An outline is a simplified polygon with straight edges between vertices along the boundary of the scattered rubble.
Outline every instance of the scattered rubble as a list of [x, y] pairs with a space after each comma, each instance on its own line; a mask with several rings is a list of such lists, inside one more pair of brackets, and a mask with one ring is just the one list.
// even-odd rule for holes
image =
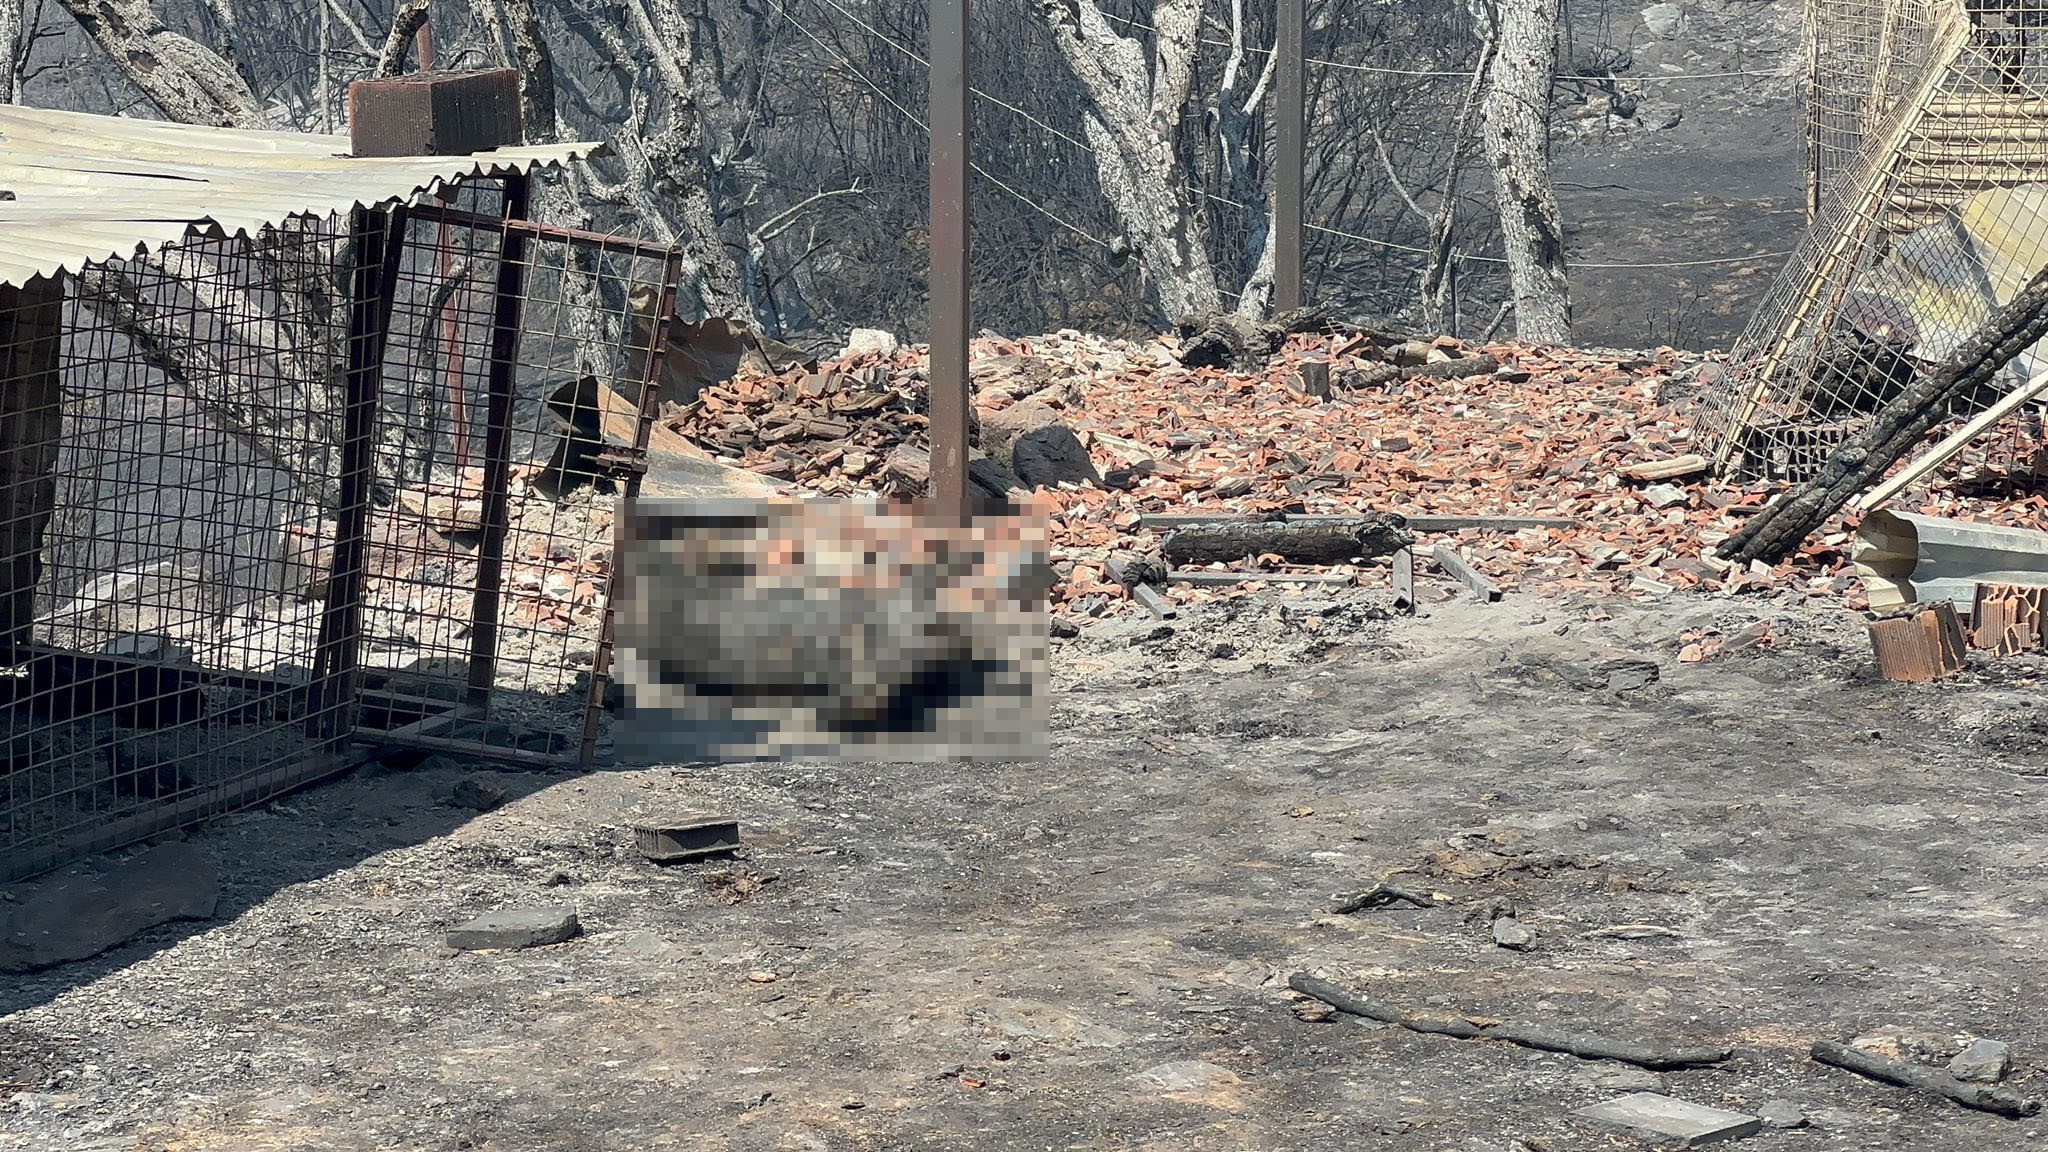
[[[1032, 423], [1052, 418], [1084, 447], [1100, 480], [1059, 480], [1029, 497], [1051, 520], [1059, 610], [1102, 596], [1116, 608], [1131, 599], [1102, 563], [1112, 551], [1155, 556], [1166, 533], [1143, 523], [1161, 514], [1268, 519], [1281, 515], [1441, 517], [1470, 527], [1442, 527], [1474, 570], [1508, 592], [1763, 593], [1795, 603], [1818, 597], [1853, 608], [1862, 606], [1847, 560], [1848, 532], [1824, 531], [1783, 565], [1732, 565], [1712, 555], [1776, 491], [1769, 483], [1732, 484], [1706, 477], [1692, 443], [1690, 410], [1659, 401], [1665, 384], [1700, 361], [1668, 348], [1638, 355], [1439, 340], [1377, 340], [1372, 334], [1314, 331], [1291, 334], [1245, 368], [1186, 366], [1177, 337], [1130, 342], [1068, 333], [1024, 340], [984, 338], [973, 344], [977, 438], [988, 437], [1002, 410], [1029, 405]], [[923, 493], [925, 351], [909, 346], [890, 354], [867, 352], [776, 376], [747, 376], [705, 390], [692, 405], [667, 407], [666, 426], [721, 458], [823, 495]], [[1302, 565], [1255, 553], [1226, 560], [1232, 571], [1301, 571], [1385, 582], [1379, 563]], [[1230, 581], [1219, 587], [1173, 587], [1162, 594], [1177, 605], [1250, 595]], [[1302, 366], [1328, 363], [1335, 383], [1327, 400], [1301, 391]], [[1398, 373], [1435, 371], [1425, 386]]]

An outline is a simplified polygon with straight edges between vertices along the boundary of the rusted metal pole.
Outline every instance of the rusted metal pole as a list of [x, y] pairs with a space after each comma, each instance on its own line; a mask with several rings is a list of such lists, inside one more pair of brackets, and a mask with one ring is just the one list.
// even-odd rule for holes
[[1306, 108], [1304, 43], [1306, 23], [1305, 0], [1277, 0], [1275, 135], [1276, 160], [1274, 221], [1275, 237], [1274, 309], [1279, 312], [1302, 307], [1304, 300], [1303, 216], [1305, 175]]
[[[514, 228], [504, 229], [496, 282], [488, 380], [482, 490], [482, 535], [472, 613], [467, 704], [487, 708], [495, 687], [504, 562], [509, 522], [509, 484], [512, 412], [529, 248], [528, 234]], [[526, 175], [503, 176], [503, 211], [506, 221], [524, 219], [528, 213], [529, 185]]]
[[970, 0], [929, 0], [930, 260], [928, 324], [930, 329], [929, 419], [931, 496], [937, 511], [967, 512], [968, 419], [969, 249], [968, 229], [969, 123], [969, 82], [968, 63]]
[[350, 228], [355, 263], [350, 271], [348, 363], [344, 389], [340, 490], [326, 603], [322, 616], [306, 722], [309, 735], [328, 741], [330, 749], [356, 726], [356, 684], [367, 573], [367, 533], [382, 373], [389, 328], [404, 252], [407, 210], [402, 206], [389, 210], [358, 208], [351, 213]]
[[[620, 601], [627, 543], [626, 524], [640, 494], [645, 471], [634, 471], [626, 477], [614, 526], [612, 581], [606, 590], [606, 599], [585, 707], [584, 722], [576, 763], [587, 767], [594, 762], [606, 696], [612, 681], [612, 664], [617, 631], [617, 606]], [[641, 384], [638, 422], [635, 429], [634, 451], [642, 463], [660, 407], [662, 368], [668, 348], [669, 325], [659, 320], [673, 315], [687, 261], [684, 249], [671, 249], [664, 266]]]

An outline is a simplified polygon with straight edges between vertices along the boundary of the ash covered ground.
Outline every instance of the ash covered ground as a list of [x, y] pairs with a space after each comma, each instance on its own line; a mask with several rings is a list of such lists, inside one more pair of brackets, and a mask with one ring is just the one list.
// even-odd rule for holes
[[[2048, 760], [2036, 655], [2004, 659], [1937, 686], [1875, 682], [1860, 618], [1834, 607], [1687, 593], [1649, 600], [1523, 595], [1481, 605], [1435, 586], [1419, 617], [1390, 616], [1384, 592], [1262, 595], [1190, 607], [1169, 624], [1122, 612], [1054, 645], [1054, 754], [1043, 762], [957, 766], [787, 764], [529, 775], [434, 761], [408, 771], [378, 769], [202, 828], [184, 845], [220, 867], [217, 917], [159, 928], [98, 959], [0, 982], [0, 1149], [1236, 1149], [1551, 1150], [1652, 1146], [1572, 1121], [1569, 1111], [1640, 1087], [1747, 1112], [1785, 1100], [1809, 1122], [1743, 1142], [1787, 1149], [2015, 1149], [2040, 1145], [2048, 1120], [2004, 1120], [1811, 1063], [1813, 1040], [1855, 1038], [1934, 1063], [1979, 1035], [2013, 1045], [2015, 1091], [2040, 1093]], [[1727, 1044], [1735, 1058], [1717, 1068], [1659, 1074], [1484, 1041], [1456, 1041], [1319, 1013], [1284, 987], [1297, 969], [1431, 1014], [1541, 1024], [1639, 1042]], [[632, 823], [684, 811], [738, 817], [747, 843], [739, 858], [657, 868], [634, 851]], [[483, 911], [573, 906], [585, 931], [571, 942], [519, 951], [452, 952], [446, 932]], [[1333, 915], [1331, 900], [1392, 876], [1436, 902]], [[483, 815], [441, 802], [461, 782], [507, 789], [512, 801]], [[1527, 952], [1498, 947], [1487, 922], [1501, 900], [1536, 937]], [[1681, 660], [1700, 636], [1755, 636], [1771, 639]]]

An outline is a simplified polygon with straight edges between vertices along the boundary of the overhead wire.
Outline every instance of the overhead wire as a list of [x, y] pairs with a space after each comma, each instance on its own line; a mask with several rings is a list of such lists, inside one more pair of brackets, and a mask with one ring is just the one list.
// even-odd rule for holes
[[[1744, 70], [1708, 73], [1690, 73], [1647, 75], [1614, 75], [1602, 76], [1562, 75], [1557, 79], [1585, 81], [1607, 80], [1653, 82], [1676, 82], [1689, 80], [1752, 77], [1786, 77], [1787, 72], [1773, 70]], [[1386, 75], [1420, 78], [1449, 78], [1470, 79], [1470, 69], [1456, 71], [1418, 70], [1361, 64], [1316, 57], [1305, 57], [1303, 62], [1307, 65]], [[1196, 41], [1207, 46], [1231, 48], [1258, 55], [1270, 55], [1274, 50], [1250, 45], [1234, 45], [1227, 41], [1203, 37]], [[1157, 28], [1138, 20], [1104, 13], [1105, 19], [1157, 34]]]
[[[1590, 270], [1655, 270], [1724, 265], [1785, 258], [1793, 253], [1786, 251], [1679, 261], [1631, 262], [1568, 262], [1570, 268]], [[786, 2], [778, 6], [782, 16], [902, 115], [929, 135], [929, 125], [887, 92], [844, 55], [792, 15]], [[1107, 250], [1113, 245], [1054, 213], [974, 162], [970, 168], [1002, 191], [1054, 223]], [[1367, 236], [1309, 221], [1302, 222], [1305, 230], [1365, 245], [1416, 255], [1430, 255], [1430, 249]], [[1021, 116], [1050, 135], [1099, 158], [1098, 150], [1029, 112], [971, 85], [969, 92]], [[821, 0], [872, 35], [928, 70], [930, 62], [921, 54], [870, 24], [836, 0]], [[1372, 71], [1393, 71], [1398, 74], [1470, 78], [1470, 72], [1407, 72], [1367, 68], [1311, 59], [1307, 62]], [[1251, 212], [1252, 206], [1189, 184], [1188, 190], [1214, 202]], [[1460, 258], [1466, 262], [1507, 265], [1506, 257], [1465, 255]], [[1134, 20], [1105, 14], [1106, 18], [1157, 33], [1156, 28]], [[1696, 74], [1700, 75], [1772, 75], [1777, 73]], [[1228, 42], [1204, 40], [1208, 43], [1228, 47]], [[1268, 49], [1248, 48], [1255, 52], [1270, 53]]]
[[[1030, 112], [982, 89], [969, 85], [970, 93], [1027, 120], [1054, 137], [1094, 155], [1096, 151], [1092, 145], [1067, 133]], [[857, 14], [844, 6], [837, 0], [821, 0], [868, 32], [928, 70], [929, 62], [923, 55], [873, 26]]]
[[[789, 23], [832, 57], [889, 105], [929, 136], [930, 128], [928, 123], [892, 96], [850, 60], [791, 14], [788, 3], [778, 3], [779, 14]], [[1113, 248], [1111, 244], [1053, 212], [988, 171], [978, 163], [969, 162], [972, 171], [1027, 207], [1065, 229], [1105, 249]]]

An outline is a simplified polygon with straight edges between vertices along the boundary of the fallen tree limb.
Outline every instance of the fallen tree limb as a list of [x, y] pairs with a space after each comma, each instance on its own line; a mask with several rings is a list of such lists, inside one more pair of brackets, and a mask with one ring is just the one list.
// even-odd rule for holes
[[1164, 560], [1176, 566], [1238, 561], [1248, 556], [1277, 555], [1290, 563], [1308, 565], [1340, 564], [1358, 557], [1386, 556], [1414, 542], [1397, 516], [1377, 514], [1340, 521], [1310, 524], [1247, 521], [1210, 523], [1177, 529], [1164, 538], [1161, 545]]
[[1941, 1070], [1909, 1064], [1835, 1042], [1821, 1041], [1812, 1046], [1811, 1055], [1814, 1060], [1883, 1082], [1941, 1096], [1965, 1107], [2013, 1118], [2033, 1116], [2041, 1109], [2039, 1099], [2023, 1096], [2008, 1087], [1964, 1082]]
[[1365, 910], [1387, 907], [1395, 903], [1405, 902], [1419, 908], [1435, 908], [1435, 902], [1431, 897], [1388, 882], [1381, 882], [1370, 889], [1337, 902], [1330, 908], [1333, 914], [1346, 915]]
[[1742, 564], [1756, 559], [1775, 564], [1791, 555], [1807, 537], [1850, 500], [1879, 481], [1887, 470], [1919, 443], [1926, 433], [1945, 417], [1952, 401], [1988, 383], [2020, 354], [2048, 336], [2048, 269], [2042, 270], [1933, 373], [1920, 377], [1874, 415], [1868, 428], [1835, 452], [1814, 478], [1781, 496], [1720, 547], [1719, 556]]
[[1564, 1053], [1587, 1059], [1610, 1059], [1657, 1071], [1716, 1065], [1729, 1059], [1733, 1053], [1727, 1048], [1665, 1048], [1579, 1035], [1541, 1027], [1505, 1023], [1482, 1026], [1463, 1019], [1439, 1020], [1412, 1016], [1391, 1005], [1364, 997], [1302, 971], [1289, 976], [1289, 987], [1349, 1014], [1399, 1026], [1414, 1032], [1464, 1039], [1494, 1039], [1534, 1049]]

